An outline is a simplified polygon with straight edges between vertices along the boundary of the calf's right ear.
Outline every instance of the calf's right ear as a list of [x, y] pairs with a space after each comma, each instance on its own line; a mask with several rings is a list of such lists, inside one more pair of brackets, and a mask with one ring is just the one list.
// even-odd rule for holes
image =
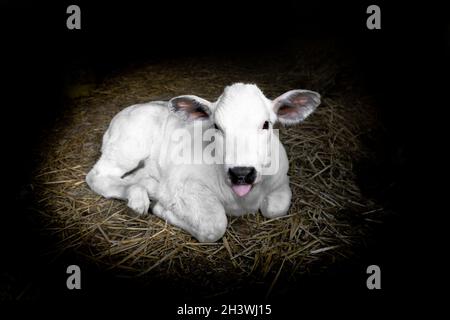
[[172, 112], [183, 120], [187, 121], [204, 120], [208, 120], [211, 115], [211, 108], [210, 110], [211, 103], [208, 101], [199, 97], [192, 95], [184, 95], [172, 98], [169, 102], [169, 108]]

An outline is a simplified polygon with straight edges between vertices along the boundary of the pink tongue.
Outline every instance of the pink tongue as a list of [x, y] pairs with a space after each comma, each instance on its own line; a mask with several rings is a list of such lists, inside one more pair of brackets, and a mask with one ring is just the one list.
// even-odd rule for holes
[[235, 193], [239, 196], [241, 197], [244, 196], [249, 193], [250, 189], [251, 189], [251, 185], [249, 184], [245, 185], [233, 185], [232, 188]]

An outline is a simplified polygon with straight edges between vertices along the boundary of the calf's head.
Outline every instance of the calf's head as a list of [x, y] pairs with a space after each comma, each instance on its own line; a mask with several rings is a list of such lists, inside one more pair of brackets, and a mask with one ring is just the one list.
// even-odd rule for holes
[[266, 98], [257, 85], [237, 83], [225, 88], [223, 93], [216, 102], [212, 103], [195, 96], [182, 96], [174, 98], [169, 102], [169, 108], [186, 121], [202, 121], [208, 127], [214, 127], [216, 131], [216, 138], [221, 139], [221, 145], [225, 147], [222, 153], [224, 173], [227, 182], [236, 194], [241, 197], [247, 195], [255, 184], [260, 183], [263, 177], [262, 170], [271, 161], [270, 142], [277, 138], [274, 133], [273, 125], [277, 122], [286, 125], [291, 125], [299, 123], [309, 116], [320, 103], [320, 95], [314, 91], [304, 90], [291, 90], [273, 100]]

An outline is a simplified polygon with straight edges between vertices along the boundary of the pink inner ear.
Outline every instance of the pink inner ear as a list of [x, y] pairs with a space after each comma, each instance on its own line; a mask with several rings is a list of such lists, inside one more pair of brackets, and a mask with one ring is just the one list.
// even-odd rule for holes
[[174, 111], [178, 111], [182, 113], [186, 116], [186, 119], [193, 120], [207, 118], [209, 117], [208, 113], [205, 106], [201, 105], [202, 104], [198, 102], [190, 99], [181, 98], [177, 98], [174, 102]]
[[279, 116], [282, 116], [290, 114], [295, 113], [297, 108], [288, 106], [281, 106], [278, 110], [277, 112]]
[[188, 103], [183, 101], [179, 101], [177, 104], [178, 107], [183, 108], [190, 108], [191, 106], [192, 105]]
[[300, 96], [296, 97], [293, 101], [294, 104], [298, 104], [303, 105], [307, 104], [308, 100], [308, 98], [303, 96]]

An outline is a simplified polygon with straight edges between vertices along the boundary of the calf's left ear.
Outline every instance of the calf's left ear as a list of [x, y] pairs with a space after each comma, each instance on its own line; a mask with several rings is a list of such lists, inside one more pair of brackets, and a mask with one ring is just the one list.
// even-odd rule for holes
[[273, 110], [277, 116], [280, 123], [289, 125], [290, 124], [296, 124], [307, 118], [317, 107], [321, 102], [321, 97], [319, 93], [308, 90], [292, 90], [285, 93], [274, 100], [273, 101]]
[[182, 119], [186, 121], [205, 120], [209, 119], [211, 112], [210, 108], [211, 104], [209, 101], [193, 95], [182, 95], [184, 96], [173, 97], [169, 102], [169, 109]]

